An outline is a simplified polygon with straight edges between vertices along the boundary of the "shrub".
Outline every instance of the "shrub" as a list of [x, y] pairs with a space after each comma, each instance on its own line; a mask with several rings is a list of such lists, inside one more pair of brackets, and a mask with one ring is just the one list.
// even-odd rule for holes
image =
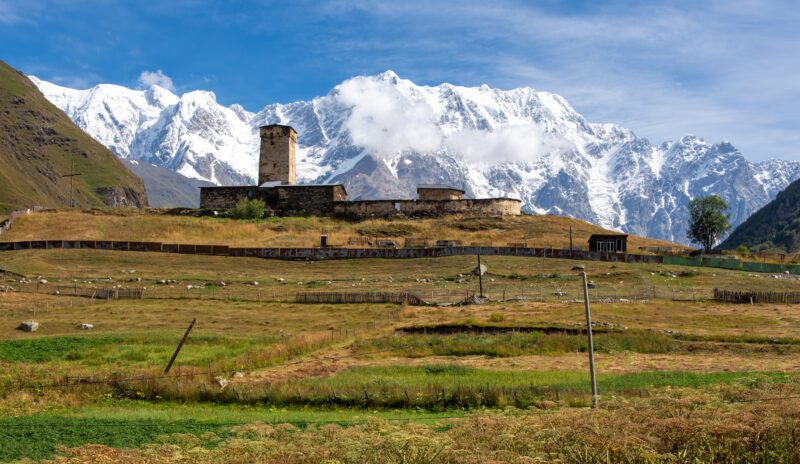
[[266, 206], [265, 202], [257, 199], [250, 200], [243, 198], [236, 203], [236, 204], [229, 212], [231, 218], [236, 219], [258, 219], [263, 217]]
[[745, 245], [741, 245], [737, 248], [737, 252], [745, 254], [749, 253], [749, 249]]

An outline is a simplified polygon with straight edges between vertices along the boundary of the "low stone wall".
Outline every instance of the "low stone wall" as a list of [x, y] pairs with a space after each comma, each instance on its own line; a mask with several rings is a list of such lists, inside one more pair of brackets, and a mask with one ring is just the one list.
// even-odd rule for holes
[[345, 189], [340, 185], [321, 185], [305, 186], [288, 185], [262, 188], [255, 186], [209, 187], [201, 187], [200, 198], [200, 207], [206, 209], [215, 209], [226, 210], [234, 207], [241, 198], [260, 199], [266, 203], [267, 209], [280, 216], [308, 216], [312, 215], [323, 216], [331, 215], [335, 201], [342, 201], [346, 199]]
[[521, 215], [521, 202], [518, 200], [502, 198], [494, 199], [472, 199], [432, 201], [416, 200], [375, 200], [344, 202], [335, 202], [333, 210], [335, 215], [356, 219], [361, 219], [373, 217], [389, 217], [399, 215], [414, 217], [434, 217], [457, 214], [471, 214], [495, 216], [516, 215]]
[[482, 214], [494, 216], [517, 215], [521, 215], [521, 202], [518, 200], [503, 198], [496, 198], [492, 199], [470, 199], [439, 201], [416, 201], [406, 202], [400, 206], [403, 213], [409, 216], [438, 216], [450, 214]]
[[318, 185], [313, 186], [282, 186], [272, 188], [278, 193], [278, 198], [275, 210], [277, 215], [284, 216], [330, 216], [336, 199], [345, 199], [346, 195], [342, 186], [338, 185]]
[[0, 242], [0, 252], [7, 251], [38, 249], [86, 249], [128, 251], [144, 251], [187, 254], [198, 254], [275, 259], [307, 259], [311, 260], [379, 258], [396, 259], [423, 258], [469, 255], [534, 257], [635, 263], [663, 263], [663, 257], [656, 255], [636, 255], [620, 253], [583, 252], [558, 249], [491, 246], [463, 246], [420, 248], [254, 248], [237, 248], [217, 245], [171, 244], [156, 242], [94, 241], [65, 241], [42, 240], [36, 241]]

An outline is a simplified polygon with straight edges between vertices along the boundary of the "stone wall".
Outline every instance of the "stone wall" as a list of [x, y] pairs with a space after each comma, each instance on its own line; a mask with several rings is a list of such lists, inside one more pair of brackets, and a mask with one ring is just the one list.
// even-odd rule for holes
[[201, 188], [200, 197], [200, 207], [206, 209], [231, 209], [241, 198], [260, 199], [266, 203], [266, 209], [273, 211], [275, 215], [292, 216], [303, 216], [314, 215], [325, 216], [330, 215], [335, 201], [346, 201], [346, 193], [344, 187], [340, 185], [320, 185], [300, 186], [285, 185], [265, 188], [253, 186], [207, 187]]
[[518, 200], [502, 198], [494, 199], [477, 199], [430, 201], [400, 200], [382, 200], [343, 202], [336, 202], [334, 206], [334, 214], [345, 217], [356, 219], [375, 217], [389, 217], [399, 215], [414, 217], [434, 217], [457, 214], [472, 214], [496, 216], [521, 215], [521, 202]]
[[286, 184], [296, 184], [296, 176], [295, 154], [297, 139], [297, 134], [294, 129], [288, 126], [276, 125], [260, 127], [260, 134], [261, 142], [260, 146], [259, 175], [258, 186], [268, 181], [280, 181]]
[[224, 210], [232, 208], [239, 200], [248, 196], [248, 191], [260, 190], [253, 186], [234, 186], [232, 187], [202, 187], [200, 190], [200, 208], [207, 209], [215, 209]]
[[276, 214], [284, 216], [331, 216], [334, 209], [334, 203], [339, 199], [338, 201], [346, 201], [346, 195], [344, 187], [340, 185], [314, 185], [312, 186], [278, 186], [273, 188], [278, 194], [278, 198], [276, 210]]
[[363, 201], [355, 201], [335, 202], [333, 210], [333, 215], [356, 219], [360, 219], [374, 217], [389, 217], [401, 214], [401, 204], [408, 202], [413, 202], [413, 200], [367, 200]]

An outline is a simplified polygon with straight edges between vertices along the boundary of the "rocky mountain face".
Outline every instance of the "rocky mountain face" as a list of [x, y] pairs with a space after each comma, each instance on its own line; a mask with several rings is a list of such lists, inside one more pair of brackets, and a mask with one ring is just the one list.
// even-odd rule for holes
[[48, 99], [66, 112], [80, 127], [123, 158], [133, 158], [175, 170], [183, 175], [224, 185], [256, 183], [258, 152], [258, 127], [265, 124], [291, 124], [298, 132], [297, 174], [299, 182], [344, 182], [350, 199], [414, 197], [417, 183], [443, 183], [464, 189], [469, 197], [503, 196], [521, 199], [524, 212], [570, 215], [607, 228], [685, 243], [689, 199], [716, 193], [730, 204], [733, 224], [739, 224], [800, 175], [800, 163], [779, 160], [751, 163], [727, 141], [713, 145], [691, 135], [656, 146], [619, 125], [589, 123], [560, 96], [527, 88], [506, 91], [485, 87], [469, 88], [450, 85], [419, 86], [388, 71], [380, 75], [347, 79], [324, 96], [308, 101], [269, 105], [256, 114], [245, 111], [240, 105], [221, 106], [211, 92], [197, 91], [177, 96], [158, 86], [145, 90], [132, 90], [112, 85], [100, 85], [87, 90], [72, 90], [32, 78]]
[[73, 169], [81, 175], [72, 177], [73, 184], [72, 195], [77, 204], [83, 207], [140, 207], [148, 205], [145, 188], [141, 180], [125, 167], [113, 153], [78, 128], [62, 111], [47, 100], [33, 83], [23, 74], [0, 60], [0, 215], [34, 205], [49, 207], [68, 207], [70, 200], [70, 177], [63, 177]]
[[123, 164], [143, 180], [147, 191], [149, 205], [156, 207], [175, 207], [198, 208], [200, 203], [199, 198], [200, 187], [215, 186], [210, 182], [186, 177], [177, 172], [139, 160], [131, 159], [122, 159]]

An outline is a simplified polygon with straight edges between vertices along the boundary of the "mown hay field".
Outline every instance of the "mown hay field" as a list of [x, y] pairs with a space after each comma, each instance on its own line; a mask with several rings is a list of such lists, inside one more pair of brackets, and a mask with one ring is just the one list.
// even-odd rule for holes
[[[478, 290], [474, 257], [398, 260], [289, 261], [98, 250], [26, 250], [0, 253], [0, 268], [24, 276], [6, 275], [0, 282], [0, 461], [30, 459], [64, 462], [532, 462], [797, 462], [800, 424], [800, 306], [725, 303], [708, 300], [713, 287], [797, 292], [798, 281], [703, 268], [581, 261], [594, 286], [590, 292], [600, 396], [597, 410], [591, 408], [582, 284], [571, 260], [489, 257], [483, 283], [491, 301], [483, 304], [452, 304]], [[410, 291], [448, 303], [416, 306], [390, 303], [342, 304], [302, 304], [292, 298], [296, 291]], [[142, 299], [97, 299], [75, 289], [144, 288]], [[162, 373], [192, 318], [198, 319], [169, 374]], [[38, 331], [29, 334], [15, 328], [28, 318], [41, 323]], [[22, 221], [18, 234], [36, 234]], [[241, 227], [273, 227], [266, 221]]]

